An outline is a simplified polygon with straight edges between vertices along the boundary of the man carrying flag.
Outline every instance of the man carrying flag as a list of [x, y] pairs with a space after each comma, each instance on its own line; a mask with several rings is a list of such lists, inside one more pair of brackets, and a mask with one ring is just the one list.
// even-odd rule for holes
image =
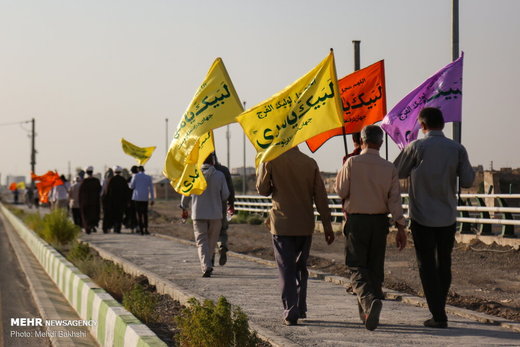
[[171, 185], [176, 191], [184, 196], [182, 200], [182, 218], [186, 217], [190, 202], [191, 207], [194, 230], [203, 277], [211, 277], [213, 269], [211, 262], [220, 230], [221, 220], [224, 216], [222, 209], [222, 202], [226, 200], [229, 194], [225, 180], [224, 175], [213, 167], [214, 140], [212, 130], [235, 121], [235, 117], [242, 112], [243, 108], [229, 76], [221, 58], [217, 58], [211, 67], [179, 123], [173, 137], [165, 162], [163, 173], [170, 181]]
[[256, 163], [258, 168], [256, 187], [259, 194], [267, 196], [272, 194], [273, 206], [269, 214], [268, 225], [271, 233], [274, 252], [279, 271], [279, 279], [282, 296], [284, 325], [296, 325], [298, 321], [307, 317], [307, 306], [306, 302], [308, 273], [307, 264], [315, 224], [313, 204], [315, 204], [322, 220], [326, 243], [331, 244], [334, 240], [327, 194], [316, 162], [298, 150], [297, 145], [307, 139], [324, 131], [341, 126], [341, 109], [337, 85], [333, 53], [307, 74], [288, 87], [262, 103], [243, 113], [238, 119], [245, 132], [257, 150]]
[[440, 328], [447, 328], [447, 316], [445, 310], [446, 301], [451, 282], [451, 253], [454, 245], [456, 228], [457, 206], [457, 176], [462, 187], [468, 188], [472, 185], [475, 175], [468, 158], [466, 150], [462, 145], [445, 137], [442, 131], [445, 123], [441, 109], [428, 107], [421, 110], [418, 116], [418, 122], [422, 130], [426, 135], [423, 139], [415, 140], [403, 150], [394, 163], [397, 168], [400, 179], [411, 177], [411, 183], [409, 187], [409, 213], [411, 220], [411, 229], [414, 242], [421, 281], [429, 309], [433, 317], [424, 322], [425, 327]]

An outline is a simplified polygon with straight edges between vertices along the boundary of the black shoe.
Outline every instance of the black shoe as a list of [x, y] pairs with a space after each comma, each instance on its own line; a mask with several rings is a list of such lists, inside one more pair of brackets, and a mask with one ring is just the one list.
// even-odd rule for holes
[[294, 320], [284, 319], [284, 325], [289, 326], [293, 326], [298, 324], [297, 321], [298, 320]]
[[299, 316], [300, 319], [306, 319], [307, 317], [306, 312], [301, 312]]
[[447, 321], [436, 321], [432, 318], [427, 320], [423, 323], [425, 327], [436, 328], [443, 328], [443, 329], [448, 327]]
[[146, 229], [145, 229], [143, 234], [146, 235], [150, 235], [149, 231]]
[[372, 331], [376, 329], [379, 323], [379, 317], [381, 312], [382, 306], [382, 302], [378, 299], [374, 299], [371, 304], [370, 309], [366, 317], [366, 320], [365, 325], [366, 329]]
[[211, 277], [211, 275], [213, 271], [213, 269], [211, 268], [207, 270], [203, 273], [202, 277], [207, 278]]
[[219, 251], [219, 264], [220, 266], [224, 266], [226, 264], [227, 260], [227, 249], [223, 248], [220, 248]]

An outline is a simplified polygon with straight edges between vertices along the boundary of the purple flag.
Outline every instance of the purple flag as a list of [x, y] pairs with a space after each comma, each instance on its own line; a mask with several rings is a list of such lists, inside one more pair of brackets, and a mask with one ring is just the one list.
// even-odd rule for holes
[[395, 106], [383, 119], [381, 126], [401, 149], [417, 138], [418, 131], [420, 130], [420, 125], [417, 121], [419, 113], [424, 107], [434, 107], [438, 108], [442, 111], [445, 122], [461, 122], [462, 100], [462, 82], [463, 60], [463, 52], [461, 57], [446, 66], [431, 77], [410, 93]]

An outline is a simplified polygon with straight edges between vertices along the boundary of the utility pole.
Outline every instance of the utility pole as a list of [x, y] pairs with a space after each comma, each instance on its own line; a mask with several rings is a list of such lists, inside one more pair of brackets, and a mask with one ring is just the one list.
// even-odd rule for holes
[[[246, 137], [245, 132], [243, 132], [243, 170], [242, 189], [244, 196], [246, 193], [246, 186], [247, 188], [246, 181]], [[245, 111], [246, 107], [246, 101], [243, 101], [244, 109]]]
[[32, 118], [31, 123], [32, 123], [31, 138], [31, 159], [30, 163], [31, 167], [31, 172], [34, 173], [35, 173], [36, 158], [35, 141], [35, 120], [36, 119]]
[[354, 48], [354, 71], [358, 71], [360, 68], [360, 42], [362, 41], [357, 40], [353, 40]]
[[[452, 21], [452, 60], [454, 61], [459, 58], [459, 0], [453, 0]], [[461, 144], [461, 122], [453, 122], [452, 130], [453, 132], [453, 140]]]

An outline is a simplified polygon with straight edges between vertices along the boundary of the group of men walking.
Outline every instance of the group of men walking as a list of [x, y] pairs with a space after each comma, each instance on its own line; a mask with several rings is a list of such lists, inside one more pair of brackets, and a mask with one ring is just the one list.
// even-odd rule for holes
[[[406, 222], [403, 214], [399, 179], [410, 178], [409, 191], [409, 219], [421, 280], [431, 317], [422, 323], [427, 327], [446, 329], [448, 320], [445, 309], [448, 292], [451, 284], [451, 254], [455, 240], [458, 187], [470, 188], [475, 176], [466, 151], [462, 145], [447, 138], [443, 135], [444, 121], [442, 113], [438, 108], [424, 108], [420, 113], [418, 121], [425, 136], [407, 146], [393, 163], [380, 157], [379, 150], [383, 142], [383, 130], [377, 125], [366, 126], [361, 132], [358, 147], [344, 162], [336, 177], [335, 191], [342, 198], [346, 221], [343, 232], [345, 236], [345, 263], [350, 271], [353, 290], [357, 296], [359, 317], [369, 331], [377, 328], [382, 308], [385, 252], [388, 232], [392, 224], [397, 230], [394, 242], [400, 251], [407, 245]], [[256, 188], [260, 195], [272, 195], [273, 205], [266, 223], [272, 235], [272, 244], [279, 273], [284, 325], [295, 325], [307, 316], [307, 264], [315, 226], [314, 205], [320, 215], [326, 243], [331, 244], [334, 240], [327, 194], [317, 163], [294, 147], [273, 160], [260, 165], [257, 172]], [[145, 174], [142, 167], [132, 169], [132, 177], [129, 182], [121, 176], [121, 167], [114, 167], [112, 176], [106, 177], [103, 187], [93, 175], [93, 167], [87, 167], [85, 180], [77, 178], [70, 190], [74, 222], [80, 220], [86, 232], [96, 231], [102, 202], [104, 210], [103, 232], [120, 232], [124, 214], [133, 208], [137, 229], [142, 234], [148, 234], [147, 203], [153, 204], [154, 194], [151, 177]], [[182, 216], [186, 220], [190, 208], [203, 278], [213, 274], [215, 249], [220, 237], [219, 252], [219, 265], [226, 264], [227, 240], [227, 213], [233, 213], [234, 193], [229, 170], [218, 163], [216, 156], [212, 153], [200, 168], [207, 182], [207, 189], [201, 195], [183, 196], [181, 200]]]
[[106, 172], [103, 184], [94, 175], [94, 168], [90, 166], [85, 169], [86, 177], [77, 176], [69, 190], [69, 199], [72, 216], [75, 224], [82, 227], [87, 234], [96, 232], [101, 218], [101, 210], [103, 210], [103, 216], [102, 229], [105, 234], [112, 230], [116, 233], [120, 233], [123, 225], [130, 229], [143, 235], [148, 233], [148, 205], [154, 203], [154, 190], [151, 176], [144, 174], [144, 167], [133, 166], [131, 170], [132, 176], [126, 180], [122, 175], [123, 169], [119, 166], [115, 166]]
[[[342, 199], [346, 220], [343, 232], [346, 238], [345, 251], [345, 262], [351, 273], [351, 282], [358, 301], [359, 317], [369, 331], [378, 327], [384, 296], [382, 290], [386, 241], [390, 225], [397, 227], [395, 239], [396, 245], [400, 250], [406, 246], [407, 238], [405, 230], [406, 224], [401, 204], [399, 179], [411, 178], [409, 189], [409, 214], [421, 281], [432, 317], [423, 322], [426, 327], [447, 328], [447, 319], [445, 308], [448, 291], [451, 284], [451, 255], [455, 238], [457, 179], [461, 187], [469, 188], [475, 178], [465, 147], [443, 136], [444, 119], [441, 111], [436, 108], [425, 108], [421, 112], [418, 119], [425, 137], [413, 142], [403, 150], [393, 164], [380, 157], [379, 150], [383, 140], [383, 131], [376, 125], [366, 126], [361, 133], [361, 148], [345, 161], [336, 178], [335, 190]], [[295, 147], [269, 162], [261, 164], [258, 169], [256, 186], [259, 193], [266, 196], [271, 194], [273, 205], [268, 220], [276, 262], [278, 264], [284, 323], [288, 325], [296, 325], [299, 319], [307, 318], [306, 296], [308, 275], [307, 264], [314, 228], [314, 203], [321, 217], [326, 242], [330, 244], [334, 241], [326, 192], [316, 162], [301, 152]], [[391, 223], [388, 217], [389, 212], [392, 216]]]

